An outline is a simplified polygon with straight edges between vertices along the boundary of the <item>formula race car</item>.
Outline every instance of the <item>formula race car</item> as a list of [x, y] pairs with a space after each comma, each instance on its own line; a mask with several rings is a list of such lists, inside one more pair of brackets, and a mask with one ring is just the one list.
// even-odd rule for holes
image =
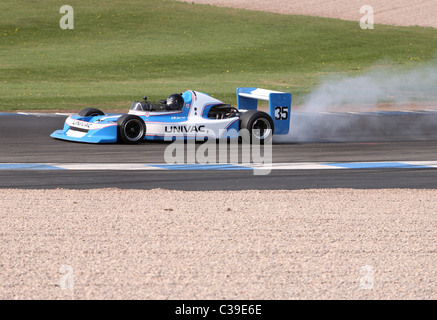
[[[159, 103], [149, 103], [146, 96], [142, 101], [133, 102], [127, 114], [104, 114], [101, 110], [93, 108], [87, 108], [80, 111], [77, 115], [73, 115], [67, 118], [63, 129], [55, 131], [50, 135], [54, 138], [78, 142], [93, 143], [113, 143], [118, 142], [132, 144], [145, 140], [163, 140], [170, 141], [178, 139], [238, 138], [241, 129], [246, 129], [251, 140], [266, 141], [271, 140], [273, 135], [280, 135], [289, 134], [291, 94], [257, 88], [237, 88], [237, 109], [206, 94], [190, 90], [180, 94], [173, 94]], [[269, 108], [268, 113], [257, 110], [259, 100], [269, 100]]]

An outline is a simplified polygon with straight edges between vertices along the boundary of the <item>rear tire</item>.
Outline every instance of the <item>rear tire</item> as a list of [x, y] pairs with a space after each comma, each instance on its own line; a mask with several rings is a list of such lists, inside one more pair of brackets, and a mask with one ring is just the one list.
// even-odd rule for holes
[[[271, 140], [273, 135], [274, 129], [274, 124], [272, 119], [269, 114], [261, 111], [254, 110], [250, 110], [246, 112], [240, 114], [240, 129], [247, 129], [250, 136], [250, 143], [253, 143], [255, 140], [261, 143]], [[244, 136], [241, 137], [244, 139]]]
[[82, 109], [78, 114], [83, 117], [96, 116], [105, 115], [104, 112], [98, 109], [92, 108], [85, 108], [87, 109]]
[[146, 126], [144, 122], [139, 116], [126, 114], [117, 119], [117, 123], [118, 141], [122, 143], [129, 144], [135, 144], [139, 142], [144, 139], [146, 132]]

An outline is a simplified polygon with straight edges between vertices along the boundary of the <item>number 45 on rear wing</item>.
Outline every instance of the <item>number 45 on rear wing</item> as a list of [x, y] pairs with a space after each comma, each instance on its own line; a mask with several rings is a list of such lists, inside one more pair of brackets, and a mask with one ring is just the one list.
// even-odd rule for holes
[[287, 93], [252, 87], [239, 87], [237, 90], [237, 108], [245, 110], [256, 110], [258, 106], [258, 100], [262, 100], [269, 101], [269, 108], [268, 112], [274, 122], [274, 135], [284, 135], [289, 133], [290, 125], [290, 114], [291, 100], [292, 96], [291, 93]]

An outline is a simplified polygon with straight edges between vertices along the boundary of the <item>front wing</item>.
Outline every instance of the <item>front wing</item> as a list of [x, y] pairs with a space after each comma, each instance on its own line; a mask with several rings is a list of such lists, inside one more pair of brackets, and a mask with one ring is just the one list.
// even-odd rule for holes
[[117, 142], [117, 126], [116, 124], [94, 129], [90, 129], [79, 127], [73, 127], [66, 123], [65, 122], [63, 130], [58, 130], [52, 133], [51, 137], [58, 139], [72, 141], [76, 142], [95, 143], [113, 143]]

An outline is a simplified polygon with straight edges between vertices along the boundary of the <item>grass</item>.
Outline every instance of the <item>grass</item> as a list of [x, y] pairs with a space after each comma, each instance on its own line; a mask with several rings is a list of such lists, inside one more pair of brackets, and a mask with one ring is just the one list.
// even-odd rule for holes
[[63, 30], [59, 27], [60, 13], [59, 1], [3, 0], [0, 15], [0, 110], [76, 110], [83, 107], [96, 106], [105, 109], [127, 109], [131, 102], [147, 95], [154, 100], [162, 99], [172, 93], [192, 89], [208, 93], [228, 103], [235, 104], [235, 88], [239, 86], [252, 86], [292, 92], [294, 104], [299, 102], [326, 76], [336, 74], [359, 74], [367, 69], [380, 67], [405, 68], [426, 63], [433, 58], [437, 50], [437, 30], [432, 28], [412, 27], [376, 26], [374, 30], [361, 30], [358, 22], [303, 16], [294, 16], [223, 8], [170, 1], [147, 0], [92, 2], [88, 0], [73, 0], [68, 3], [74, 8], [74, 30]]

